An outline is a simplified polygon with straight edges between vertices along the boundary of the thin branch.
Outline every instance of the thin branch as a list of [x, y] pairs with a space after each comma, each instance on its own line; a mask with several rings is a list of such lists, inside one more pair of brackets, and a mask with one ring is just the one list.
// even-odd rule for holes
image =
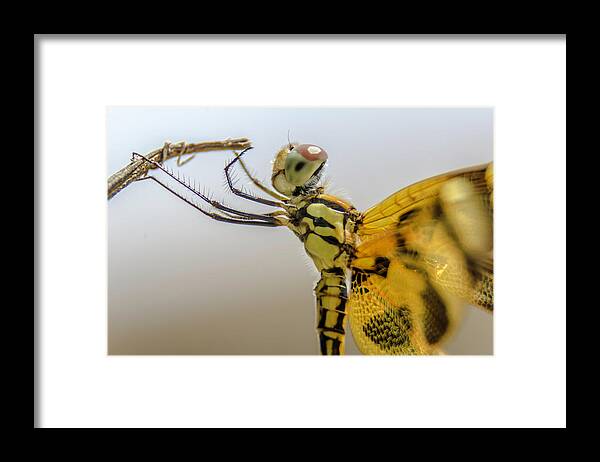
[[[180, 163], [181, 156], [200, 152], [222, 150], [241, 150], [248, 147], [252, 144], [248, 138], [237, 138], [220, 141], [211, 141], [188, 144], [184, 142], [172, 143], [166, 142], [163, 147], [153, 150], [145, 156], [154, 161], [161, 163], [174, 157], [178, 157], [178, 165], [182, 165], [193, 158], [193, 156]], [[129, 164], [108, 178], [107, 198], [110, 199], [120, 191], [131, 183], [145, 176], [150, 169], [157, 168], [142, 159], [133, 159]]]

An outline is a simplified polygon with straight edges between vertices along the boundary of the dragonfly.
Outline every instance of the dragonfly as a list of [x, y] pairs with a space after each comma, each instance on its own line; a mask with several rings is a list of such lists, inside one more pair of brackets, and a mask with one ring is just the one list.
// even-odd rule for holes
[[[329, 154], [321, 146], [288, 142], [277, 153], [273, 162], [270, 188], [252, 174], [243, 158], [252, 147], [242, 150], [224, 168], [227, 186], [232, 193], [244, 199], [273, 208], [267, 213], [253, 213], [226, 206], [199, 189], [195, 184], [156, 161], [137, 153], [132, 155], [149, 163], [151, 168], [160, 170], [187, 192], [181, 193], [154, 175], [146, 175], [138, 180], [151, 180], [211, 219], [227, 223], [261, 227], [287, 227], [298, 237], [320, 276], [314, 290], [316, 301], [316, 330], [320, 354], [325, 355], [344, 355], [346, 334], [349, 330], [361, 354], [371, 355], [431, 355], [444, 354], [443, 346], [460, 325], [464, 307], [468, 304], [493, 314], [493, 162], [441, 174], [405, 187], [362, 213], [347, 200], [328, 194], [321, 177]], [[263, 194], [249, 192], [236, 186], [232, 173], [237, 164], [252, 183]]]

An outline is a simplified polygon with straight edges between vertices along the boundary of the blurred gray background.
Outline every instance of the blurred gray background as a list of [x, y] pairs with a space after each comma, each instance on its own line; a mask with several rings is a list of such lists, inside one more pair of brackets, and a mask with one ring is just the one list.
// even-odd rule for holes
[[[319, 277], [297, 238], [286, 228], [257, 228], [212, 221], [149, 180], [131, 185], [108, 201], [108, 353], [112, 355], [232, 355], [318, 355], [313, 288]], [[271, 172], [271, 161], [279, 148], [286, 143], [289, 129], [291, 142], [311, 143], [323, 147], [330, 156], [324, 176], [332, 181], [329, 192], [349, 199], [362, 211], [403, 187], [438, 173], [493, 160], [493, 110], [489, 108], [222, 108], [179, 107], [110, 107], [107, 111], [107, 177], [127, 164], [133, 151], [144, 154], [162, 146], [165, 140], [195, 142], [238, 137], [250, 137], [255, 148], [247, 153], [246, 162], [266, 184]], [[224, 185], [223, 167], [233, 153], [224, 151], [197, 154], [196, 158], [178, 170], [212, 191], [214, 199], [224, 199], [227, 205], [251, 211], [266, 211], [270, 209], [233, 196]], [[493, 316], [468, 306], [461, 328], [446, 348], [447, 354], [492, 354]], [[347, 337], [347, 354], [359, 354], [349, 333]], [[239, 185], [249, 186], [242, 172], [238, 170]], [[177, 170], [174, 159], [167, 164]]]

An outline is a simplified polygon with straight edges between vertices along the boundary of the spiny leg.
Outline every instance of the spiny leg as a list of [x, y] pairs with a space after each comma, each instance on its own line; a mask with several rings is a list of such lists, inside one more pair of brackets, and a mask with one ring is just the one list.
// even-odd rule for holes
[[[162, 171], [178, 183], [209, 204], [217, 209], [227, 213], [228, 217], [236, 216], [236, 219], [248, 224], [257, 224], [255, 223], [248, 223], [245, 219], [261, 220], [267, 223], [271, 223], [275, 226], [280, 226], [283, 224], [273, 216], [269, 214], [257, 214], [240, 211], [226, 206], [216, 201], [209, 198], [204, 194], [198, 191], [187, 182], [180, 179], [178, 175], [176, 176], [157, 162], [153, 161], [138, 153], [133, 153]], [[203, 210], [193, 202], [189, 200], [152, 176], [141, 179], [150, 178], [178, 197], [199, 210], [206, 215], [221, 221], [226, 221], [231, 219], [224, 215], [216, 214]]]
[[270, 218], [270, 220], [261, 221], [234, 215], [223, 211], [223, 215], [205, 210], [193, 201], [178, 193], [156, 178], [152, 176], [148, 176], [139, 179], [138, 181], [147, 180], [152, 180], [180, 199], [182, 200], [210, 218], [219, 221], [238, 224], [252, 225], [270, 227], [284, 226], [286, 223], [279, 223], [274, 217], [263, 217], [266, 218]]
[[264, 192], [272, 197], [281, 201], [285, 201], [289, 198], [283, 195], [282, 195], [262, 184], [262, 182], [254, 177], [249, 170], [241, 157], [245, 151], [239, 154], [234, 151], [235, 155], [247, 177], [252, 181], [255, 186]]
[[[273, 206], [279, 207], [283, 207], [283, 203], [280, 201], [274, 201], [257, 197], [235, 188], [232, 180], [230, 174], [229, 170], [233, 164], [239, 161], [241, 162], [241, 158], [243, 154], [253, 147], [249, 147], [245, 149], [239, 154], [236, 154], [236, 157], [230, 162], [226, 165], [224, 170], [229, 188], [234, 194], [249, 200], [263, 204]], [[244, 169], [246, 173], [254, 183], [258, 182], [260, 184], [259, 180], [254, 180], [250, 174], [247, 169]], [[289, 198], [284, 198], [282, 200], [286, 200]], [[267, 188], [263, 186], [263, 188]]]

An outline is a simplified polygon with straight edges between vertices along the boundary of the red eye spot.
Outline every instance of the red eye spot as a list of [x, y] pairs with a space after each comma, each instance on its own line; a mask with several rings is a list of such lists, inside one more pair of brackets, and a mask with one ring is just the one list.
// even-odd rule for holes
[[310, 144], [303, 144], [295, 147], [295, 150], [299, 153], [306, 159], [309, 161], [321, 160], [325, 161], [328, 157], [326, 151], [318, 146]]

